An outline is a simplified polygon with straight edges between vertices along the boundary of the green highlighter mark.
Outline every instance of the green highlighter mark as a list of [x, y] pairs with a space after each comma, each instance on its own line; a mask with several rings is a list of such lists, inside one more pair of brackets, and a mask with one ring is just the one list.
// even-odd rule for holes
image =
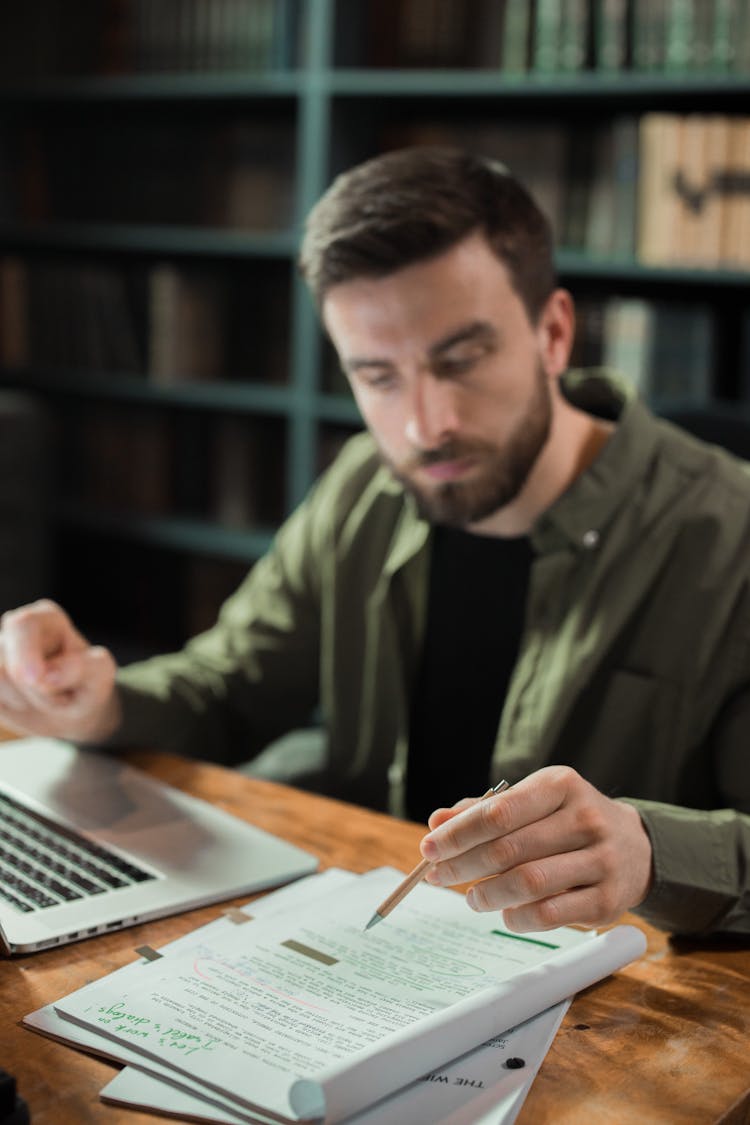
[[495, 929], [490, 932], [496, 936], [523, 942], [550, 949], [560, 949], [560, 945], [553, 943], [531, 938], [521, 935]]

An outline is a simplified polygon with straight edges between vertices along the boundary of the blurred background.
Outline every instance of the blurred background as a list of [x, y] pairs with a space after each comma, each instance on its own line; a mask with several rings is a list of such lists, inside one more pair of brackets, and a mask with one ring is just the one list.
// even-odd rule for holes
[[750, 0], [24, 0], [7, 0], [0, 16], [0, 612], [42, 594], [57, 598], [94, 641], [110, 644], [121, 661], [172, 647], [213, 622], [218, 607], [269, 543], [277, 527], [360, 421], [293, 264], [304, 215], [337, 171], [389, 148], [436, 142], [457, 143], [501, 159], [532, 188], [557, 231], [559, 276], [579, 303], [574, 364], [615, 366], [659, 411], [711, 426], [707, 437], [745, 436], [750, 400]]

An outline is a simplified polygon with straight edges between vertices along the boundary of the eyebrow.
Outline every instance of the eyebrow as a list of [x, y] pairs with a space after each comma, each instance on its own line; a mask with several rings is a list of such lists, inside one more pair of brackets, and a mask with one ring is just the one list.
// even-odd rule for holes
[[[430, 346], [427, 353], [430, 359], [438, 358], [444, 353], [459, 345], [466, 343], [483, 343], [489, 345], [496, 345], [498, 341], [498, 332], [492, 325], [484, 321], [474, 321], [450, 332]], [[345, 371], [354, 373], [359, 370], [370, 368], [389, 368], [393, 365], [389, 360], [380, 358], [359, 357], [355, 356], [342, 361], [342, 366]]]
[[466, 343], [475, 343], [496, 344], [498, 340], [498, 332], [492, 325], [485, 321], [474, 321], [453, 331], [429, 347], [428, 353], [430, 357], [434, 358], [458, 345]]

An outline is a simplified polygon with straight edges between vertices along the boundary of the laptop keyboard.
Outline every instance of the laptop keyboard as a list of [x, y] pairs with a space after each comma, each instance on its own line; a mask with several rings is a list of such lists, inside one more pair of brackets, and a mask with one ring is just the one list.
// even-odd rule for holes
[[113, 852], [82, 837], [62, 829], [0, 792], [0, 898], [23, 912], [36, 911], [154, 879], [153, 874], [138, 867]]

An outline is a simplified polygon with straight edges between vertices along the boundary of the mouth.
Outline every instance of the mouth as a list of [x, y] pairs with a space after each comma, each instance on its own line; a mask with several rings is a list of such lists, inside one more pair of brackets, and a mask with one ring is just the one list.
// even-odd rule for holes
[[420, 467], [420, 472], [434, 482], [443, 483], [458, 480], [468, 475], [474, 466], [475, 460], [471, 457], [458, 458], [460, 459], [436, 461]]

